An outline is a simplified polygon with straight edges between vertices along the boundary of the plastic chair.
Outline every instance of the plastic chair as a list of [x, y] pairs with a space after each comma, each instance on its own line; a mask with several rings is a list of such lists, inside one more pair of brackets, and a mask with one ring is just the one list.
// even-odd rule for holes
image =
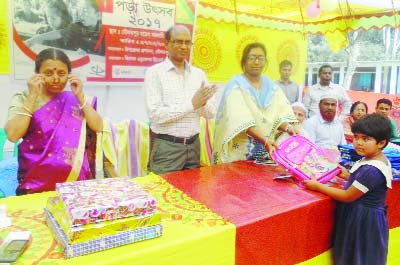
[[[7, 137], [4, 129], [2, 128], [0, 128], [0, 161], [2, 161], [4, 157], [4, 146], [7, 140]], [[19, 142], [15, 142], [17, 143], [14, 143], [13, 153], [13, 157], [16, 157], [18, 154], [18, 148]]]
[[18, 187], [17, 175], [18, 163], [17, 159], [19, 142], [14, 143], [13, 153], [13, 157], [4, 160], [4, 146], [7, 141], [7, 137], [5, 132], [3, 128], [0, 128], [0, 198], [10, 196], [14, 196], [17, 185]]

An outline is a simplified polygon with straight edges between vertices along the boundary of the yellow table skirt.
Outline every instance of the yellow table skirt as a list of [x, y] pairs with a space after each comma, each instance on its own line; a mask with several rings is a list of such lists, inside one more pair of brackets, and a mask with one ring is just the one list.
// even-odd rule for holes
[[28, 230], [32, 232], [32, 240], [26, 251], [18, 260], [18, 264], [105, 264], [166, 265], [183, 264], [187, 265], [220, 264], [227, 264], [231, 265], [235, 263], [235, 226], [210, 210], [202, 204], [193, 200], [184, 193], [174, 187], [158, 176], [154, 175], [134, 179], [157, 199], [157, 207], [162, 214], [163, 233], [161, 237], [131, 244], [91, 254], [70, 259], [65, 259], [61, 248], [53, 239], [44, 219], [43, 212], [48, 197], [55, 196], [55, 192], [50, 192], [0, 199], [0, 204], [7, 205], [7, 212], [13, 221], [13, 226], [0, 230], [0, 242], [4, 239], [8, 232], [13, 231]]

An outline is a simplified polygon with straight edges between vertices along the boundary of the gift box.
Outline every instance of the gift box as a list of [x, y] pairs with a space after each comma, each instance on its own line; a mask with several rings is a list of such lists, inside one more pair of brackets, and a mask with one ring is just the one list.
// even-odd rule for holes
[[59, 197], [50, 197], [47, 202], [46, 208], [53, 216], [65, 234], [69, 243], [74, 243], [83, 242], [108, 235], [112, 235], [127, 230], [134, 230], [141, 227], [149, 226], [153, 226], [161, 222], [161, 213], [157, 212], [151, 215], [140, 217], [130, 217], [108, 221], [93, 223], [76, 227], [72, 226], [71, 222], [64, 210], [63, 205]]
[[133, 216], [140, 217], [151, 215], [155, 213], [156, 209], [156, 200], [141, 187], [134, 182], [132, 178], [124, 177], [118, 178], [96, 179], [91, 180], [60, 183], [56, 183], [56, 190], [63, 204], [64, 209], [71, 221], [72, 226], [79, 226], [83, 225]]
[[65, 258], [70, 258], [88, 254], [116, 247], [127, 244], [141, 241], [158, 237], [162, 235], [162, 225], [158, 224], [153, 226], [138, 228], [139, 229], [125, 231], [112, 235], [102, 237], [84, 242], [78, 243], [68, 243], [67, 237], [50, 212], [45, 209], [44, 208], [44, 212], [47, 224], [52, 232], [54, 237], [64, 250], [64, 254]]

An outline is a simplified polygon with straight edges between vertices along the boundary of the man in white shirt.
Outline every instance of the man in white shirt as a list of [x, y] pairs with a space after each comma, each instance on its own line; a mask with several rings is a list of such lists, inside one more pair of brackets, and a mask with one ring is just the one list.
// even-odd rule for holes
[[338, 85], [331, 82], [332, 78], [333, 70], [330, 65], [324, 65], [319, 68], [318, 76], [319, 74], [319, 83], [311, 86], [304, 97], [303, 102], [307, 109], [309, 117], [311, 117], [319, 112], [319, 101], [322, 95], [334, 95], [337, 97], [338, 101], [342, 108], [341, 112], [339, 116], [339, 120], [342, 121], [346, 115], [348, 115], [352, 104], [351, 100], [348, 95], [346, 91], [343, 87]]
[[319, 146], [325, 148], [332, 149], [336, 148], [340, 144], [346, 144], [343, 126], [336, 116], [337, 103], [338, 101], [336, 95], [323, 95], [319, 102], [319, 111], [321, 111], [304, 122], [304, 127], [308, 135], [308, 138]]
[[150, 170], [158, 174], [200, 167], [200, 145], [198, 137], [200, 129], [200, 116], [207, 118], [214, 118], [215, 108], [211, 99], [217, 90], [216, 85], [209, 85], [205, 73], [200, 69], [190, 65], [186, 61], [192, 44], [190, 31], [184, 26], [178, 25], [169, 29], [166, 34], [168, 57], [162, 62], [147, 69], [144, 82], [146, 108], [151, 124], [151, 129], [155, 134], [154, 142], [150, 156]]

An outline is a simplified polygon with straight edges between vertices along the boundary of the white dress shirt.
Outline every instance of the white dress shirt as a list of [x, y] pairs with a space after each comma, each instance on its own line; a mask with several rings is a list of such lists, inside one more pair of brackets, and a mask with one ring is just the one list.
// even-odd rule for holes
[[345, 139], [343, 126], [341, 122], [336, 118], [330, 122], [323, 119], [320, 113], [316, 114], [304, 122], [304, 127], [308, 134], [308, 138], [320, 147], [332, 149], [333, 148], [337, 148], [337, 145], [342, 144], [347, 144]]
[[200, 132], [200, 116], [207, 118], [214, 118], [215, 110], [215, 99], [209, 100], [206, 105], [196, 110], [193, 109], [192, 98], [195, 93], [201, 86], [202, 82], [208, 84], [207, 78], [203, 70], [185, 63], [185, 68], [184, 73], [180, 73], [173, 63], [167, 58], [162, 62], [152, 66], [147, 69], [144, 82], [145, 96], [147, 113], [150, 119], [152, 131], [158, 134], [167, 134], [178, 137], [190, 137]]
[[341, 113], [338, 118], [341, 122], [345, 117], [345, 116], [349, 114], [352, 102], [348, 95], [346, 91], [342, 86], [335, 84], [331, 82], [328, 86], [321, 86], [320, 83], [311, 86], [304, 97], [303, 102], [305, 106], [308, 111], [308, 117], [311, 117], [318, 113], [319, 113], [319, 104], [321, 96], [326, 95], [336, 95], [338, 99], [339, 104], [341, 104]]

